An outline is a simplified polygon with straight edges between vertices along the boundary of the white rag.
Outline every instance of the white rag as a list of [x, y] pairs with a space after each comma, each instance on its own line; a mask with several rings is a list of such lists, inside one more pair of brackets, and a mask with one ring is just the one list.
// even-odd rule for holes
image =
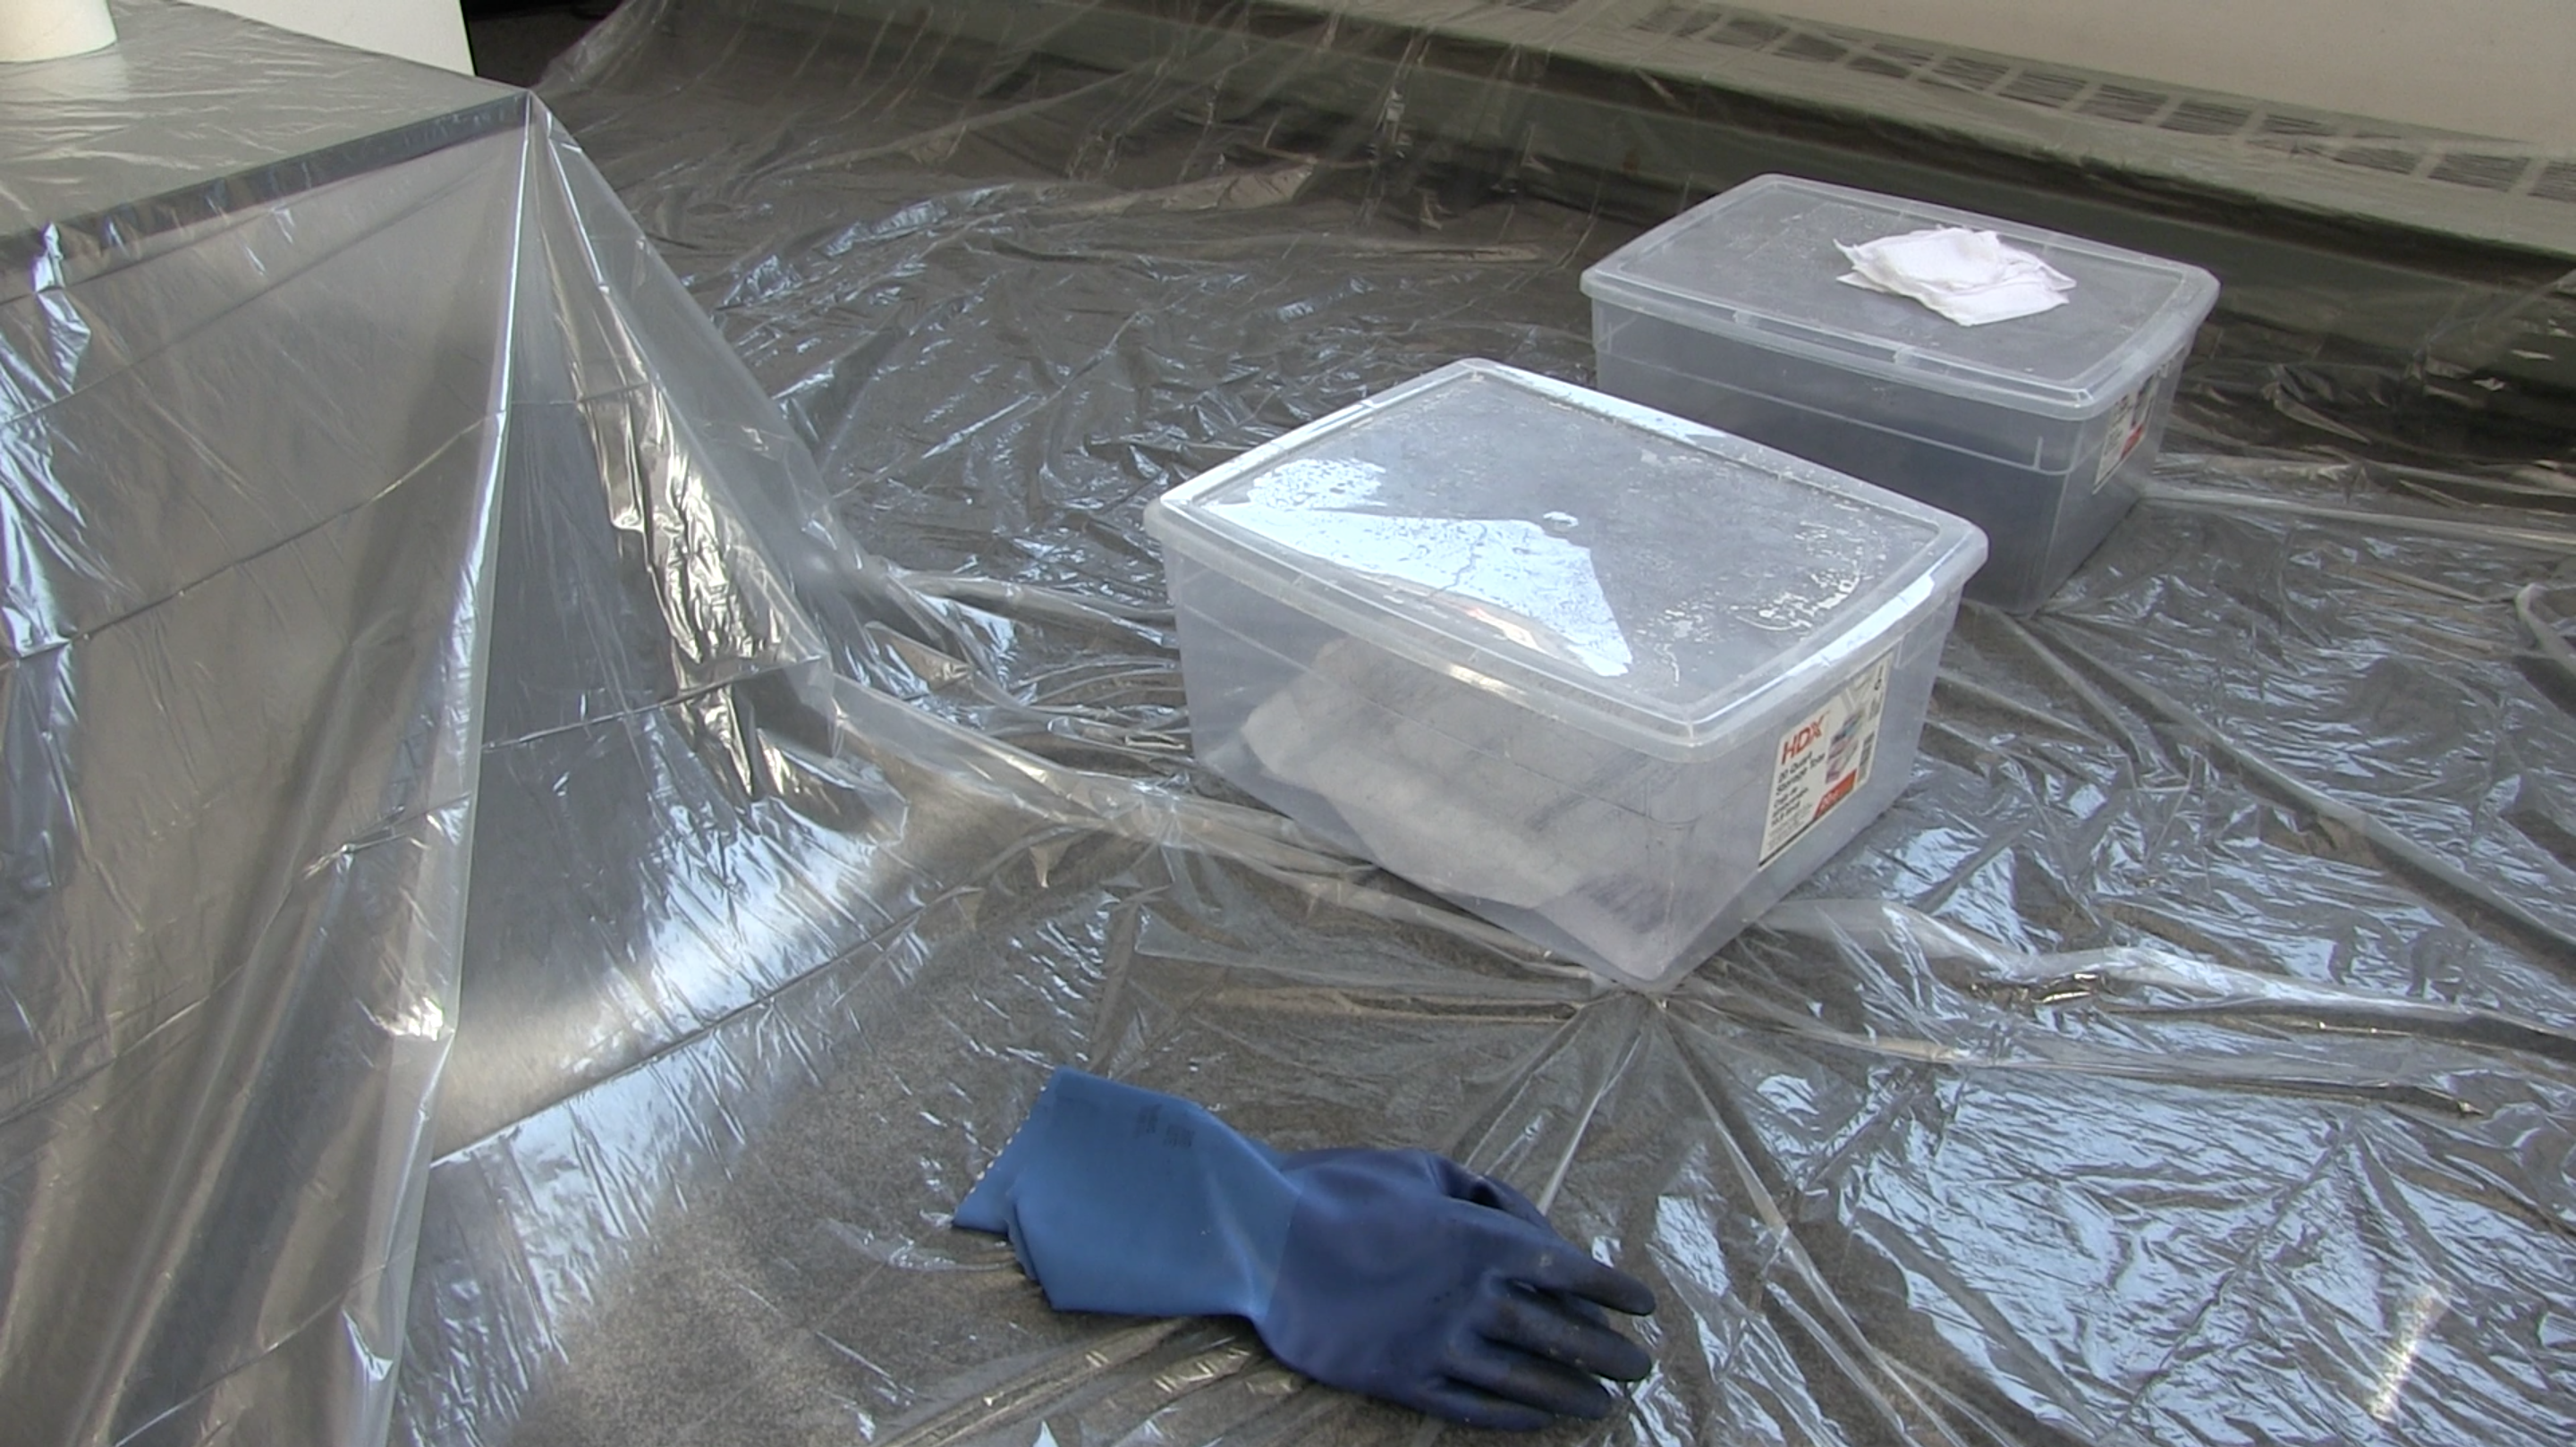
[[1878, 239], [1857, 245], [1836, 244], [1855, 269], [1838, 279], [1848, 285], [1913, 298], [1960, 325], [1975, 326], [2039, 313], [2064, 304], [2075, 282], [2036, 256], [2002, 242], [1995, 232], [1945, 227]]

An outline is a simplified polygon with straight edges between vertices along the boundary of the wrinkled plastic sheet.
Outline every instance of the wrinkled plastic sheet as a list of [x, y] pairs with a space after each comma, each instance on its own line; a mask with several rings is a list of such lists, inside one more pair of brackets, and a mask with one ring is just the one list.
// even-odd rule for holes
[[[2226, 311], [2200, 337], [2154, 495], [2038, 616], [1962, 611], [1908, 793], [1811, 883], [1661, 1000], [1619, 992], [1309, 838], [1196, 768], [1144, 500], [1244, 446], [1462, 354], [1584, 379], [1589, 323], [1574, 278], [1648, 219], [1499, 182], [1476, 156], [1409, 153], [1379, 129], [1229, 86], [1222, 56], [1163, 51], [1110, 71], [909, 8], [638, 1], [593, 36], [536, 107], [402, 107], [396, 78], [206, 156], [239, 94], [349, 59], [167, 4], [121, 6], [127, 104], [174, 115], [167, 150], [208, 174], [40, 203], [0, 301], [0, 475], [8, 513], [0, 991], [0, 1404], [24, 1441], [1195, 1443], [1429, 1440], [1452, 1429], [1296, 1380], [1238, 1324], [1052, 1315], [1000, 1246], [945, 1219], [1060, 1061], [1191, 1096], [1281, 1146], [1422, 1143], [1503, 1175], [1663, 1298], [1634, 1404], [1559, 1441], [2564, 1443], [2576, 1418], [2576, 564], [2562, 399]], [[1268, 11], [1212, 6], [1214, 32], [1281, 33]], [[1346, 59], [1317, 35], [1305, 78], [1331, 89]]]

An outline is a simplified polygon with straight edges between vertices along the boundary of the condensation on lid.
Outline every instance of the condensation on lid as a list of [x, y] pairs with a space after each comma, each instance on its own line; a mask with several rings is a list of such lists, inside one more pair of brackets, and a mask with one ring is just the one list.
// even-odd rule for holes
[[1293, 433], [1165, 496], [1147, 516], [1162, 541], [1396, 649], [1505, 676], [1501, 682], [1579, 698], [1660, 733], [1694, 732], [1937, 570], [1964, 578], [1983, 542], [1968, 524], [1786, 455], [1627, 403], [1491, 363], [1464, 361]]
[[[1765, 176], [1746, 182], [1646, 234], [1584, 273], [1583, 290], [1594, 298], [1710, 332], [1829, 360], [1917, 385], [2029, 410], [2080, 415], [2109, 406], [2186, 342], [2215, 301], [2219, 284], [2200, 268], [1995, 218], [1786, 176]], [[1946, 225], [1993, 232], [2076, 281], [2064, 307], [1985, 326], [1962, 327], [1916, 301], [1848, 285], [1839, 280], [1852, 266], [1839, 247]]]

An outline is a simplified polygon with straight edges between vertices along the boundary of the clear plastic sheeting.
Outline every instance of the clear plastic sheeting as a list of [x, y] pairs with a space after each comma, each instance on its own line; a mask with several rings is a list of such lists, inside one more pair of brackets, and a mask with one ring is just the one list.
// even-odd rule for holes
[[[166, 4], [120, 7], [116, 51], [8, 70], [0, 315], [0, 536], [4, 538], [0, 963], [0, 1436], [25, 1442], [380, 1441], [391, 1408], [437, 1077], [451, 1046], [485, 750], [567, 719], [689, 693], [820, 651], [807, 613], [777, 606], [770, 542], [796, 537], [799, 449], [570, 144], [523, 96]], [[90, 89], [113, 60], [116, 94]]]
[[[1421, 1442], [1449, 1429], [1295, 1379], [1236, 1324], [1053, 1315], [998, 1244], [945, 1221], [1059, 1062], [1191, 1096], [1274, 1145], [1427, 1144], [1509, 1179], [1664, 1300], [1644, 1331], [1659, 1370], [1583, 1442], [2563, 1444], [2576, 1418], [2576, 571], [2567, 398], [2438, 360], [2222, 311], [2201, 333], [2150, 498], [2039, 615], [1962, 610], [1908, 790], [1876, 825], [1664, 1000], [1622, 993], [1306, 836], [1195, 766], [1145, 500], [1286, 428], [1466, 354], [1583, 381], [1591, 352], [1577, 275], [1655, 218], [1535, 181], [1551, 156], [1418, 143], [1411, 53], [1352, 54], [1311, 8], [635, 1], [575, 55], [536, 108], [468, 87], [445, 111], [404, 108], [412, 72], [162, 3], [119, 6], [133, 113], [170, 122], [23, 150], [21, 73], [0, 74], [14, 245], [0, 307], [0, 496], [8, 545], [0, 796], [0, 1435], [35, 1442], [777, 1443]], [[1029, 19], [1187, 12], [1204, 44], [1070, 55]], [[213, 143], [243, 93], [311, 96], [310, 122]], [[2397, 327], [2430, 293], [2352, 291], [2319, 310]], [[96, 192], [19, 184], [96, 165]], [[1496, 96], [1536, 62], [1493, 50]]]

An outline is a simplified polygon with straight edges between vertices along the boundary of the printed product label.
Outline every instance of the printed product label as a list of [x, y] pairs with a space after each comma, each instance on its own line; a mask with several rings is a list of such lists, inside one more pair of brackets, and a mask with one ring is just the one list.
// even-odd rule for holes
[[1893, 656], [1892, 651], [1863, 670], [1853, 683], [1785, 733], [1778, 742], [1760, 861], [1765, 866], [1851, 796], [1868, 778], [1880, 732]]
[[2098, 492], [2142, 441], [2147, 430], [2151, 399], [2159, 392], [2163, 377], [2159, 374], [2148, 379], [2120, 401], [2111, 413], [2103, 450], [2093, 489]]

